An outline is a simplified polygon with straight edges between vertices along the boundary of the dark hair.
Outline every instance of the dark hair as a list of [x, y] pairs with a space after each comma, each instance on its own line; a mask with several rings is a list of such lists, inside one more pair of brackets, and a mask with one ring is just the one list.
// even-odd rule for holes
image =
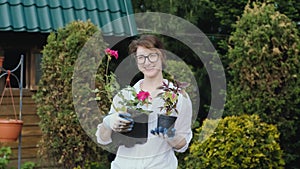
[[165, 55], [163, 43], [160, 40], [160, 39], [153, 35], [141, 35], [139, 38], [132, 41], [129, 46], [129, 54], [131, 54], [135, 53], [139, 45], [140, 46], [150, 49], [153, 48], [159, 49], [162, 55], [162, 63], [163, 69], [166, 65], [165, 61], [166, 59], [166, 55]]

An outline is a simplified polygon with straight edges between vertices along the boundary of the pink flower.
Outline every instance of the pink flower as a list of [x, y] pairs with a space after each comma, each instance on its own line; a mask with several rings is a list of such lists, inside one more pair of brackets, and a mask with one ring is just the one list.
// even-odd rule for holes
[[111, 55], [115, 57], [115, 59], [118, 59], [118, 51], [111, 50]]
[[138, 100], [143, 101], [144, 101], [150, 97], [150, 93], [149, 92], [141, 91], [137, 94], [137, 96]]
[[111, 50], [110, 48], [106, 48], [108, 49], [105, 49], [105, 54], [110, 56], [114, 56], [116, 60], [117, 58], [118, 60], [118, 51], [114, 50]]
[[111, 49], [110, 48], [106, 48], [105, 50], [105, 54], [110, 55], [111, 51]]

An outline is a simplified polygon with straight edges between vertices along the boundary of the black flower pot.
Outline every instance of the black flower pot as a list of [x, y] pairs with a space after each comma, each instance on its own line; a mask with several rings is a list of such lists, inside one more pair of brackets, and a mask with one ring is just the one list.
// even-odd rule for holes
[[121, 133], [117, 132], [113, 132], [112, 135], [112, 139], [115, 145], [116, 144], [117, 146], [121, 145], [123, 145], [126, 147], [132, 147], [136, 144], [143, 144], [147, 142], [148, 132], [148, 114], [142, 113], [136, 110], [127, 110], [129, 111], [127, 112], [131, 114], [134, 121], [134, 124], [132, 130], [128, 132], [123, 132]]
[[158, 116], [158, 120], [157, 127], [161, 127], [169, 129], [172, 128], [174, 128], [175, 122], [177, 118], [178, 117], [172, 116], [168, 116], [163, 114], [159, 114]]

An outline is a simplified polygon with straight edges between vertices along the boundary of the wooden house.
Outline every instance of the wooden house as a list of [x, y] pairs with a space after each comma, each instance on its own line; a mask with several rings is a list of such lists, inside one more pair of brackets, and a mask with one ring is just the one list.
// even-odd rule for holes
[[[40, 120], [36, 113], [36, 106], [32, 97], [37, 88], [37, 84], [41, 75], [40, 64], [42, 57], [41, 51], [46, 44], [49, 33], [63, 27], [70, 22], [77, 20], [85, 21], [89, 20], [101, 28], [103, 25], [112, 24], [102, 29], [104, 37], [107, 41], [116, 41], [121, 37], [133, 35], [135, 31], [133, 19], [129, 17], [125, 20], [113, 21], [120, 18], [128, 16], [133, 13], [132, 5], [130, 0], [0, 0], [0, 52], [5, 58], [3, 67], [8, 70], [12, 69], [19, 63], [20, 55], [24, 55], [23, 87], [22, 112], [22, 119], [24, 122], [22, 133], [21, 163], [28, 161], [38, 162], [37, 154], [38, 148], [38, 143], [41, 137], [41, 132], [38, 124]], [[10, 104], [9, 98], [4, 98], [3, 103], [0, 107], [0, 118], [14, 117], [12, 110], [9, 108]], [[12, 162], [13, 167], [17, 167], [18, 157], [18, 141], [11, 143], [0, 143], [1, 146], [9, 146], [13, 149]], [[12, 80], [13, 95], [18, 110], [19, 98], [19, 91], [18, 84]], [[4, 80], [0, 80], [0, 91], [4, 89]], [[1, 108], [6, 113], [1, 113]], [[20, 77], [20, 73], [16, 75]]]

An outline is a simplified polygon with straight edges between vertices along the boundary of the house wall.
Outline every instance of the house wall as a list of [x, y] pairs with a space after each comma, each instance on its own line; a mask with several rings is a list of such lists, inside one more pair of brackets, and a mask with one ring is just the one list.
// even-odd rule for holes
[[[41, 166], [50, 166], [42, 162], [38, 156], [38, 144], [41, 139], [42, 135], [39, 125], [40, 120], [37, 114], [35, 102], [32, 98], [34, 91], [30, 90], [32, 85], [31, 79], [35, 75], [31, 73], [35, 65], [30, 64], [34, 58], [32, 58], [32, 52], [40, 51], [46, 43], [46, 41], [48, 34], [36, 33], [6, 31], [0, 32], [0, 48], [4, 54], [5, 58], [4, 60], [3, 67], [8, 70], [14, 69], [19, 62], [20, 56], [22, 54], [24, 54], [23, 86], [22, 113], [22, 119], [24, 123], [22, 130], [22, 151], [21, 155], [22, 163], [29, 161], [37, 163], [41, 163]], [[6, 95], [3, 100], [0, 106], [0, 118], [15, 118], [11, 103], [11, 98], [6, 88]], [[10, 143], [0, 143], [0, 146], [7, 146], [11, 147], [13, 153], [11, 157], [10, 166], [11, 167], [17, 168], [18, 162], [18, 141]], [[16, 106], [17, 114], [19, 119], [19, 111], [20, 95], [19, 91], [18, 86], [14, 80], [16, 79], [11, 77], [11, 82], [15, 106]], [[0, 80], [0, 91], [3, 90], [5, 78], [3, 76]], [[20, 73], [17, 69], [16, 75], [19, 79]]]
[[[56, 168], [53, 164], [45, 159], [40, 158], [38, 155], [39, 147], [39, 143], [42, 137], [42, 133], [39, 124], [40, 120], [37, 114], [37, 108], [34, 101], [32, 97], [35, 92], [36, 88], [32, 88], [32, 78], [34, 77], [35, 69], [33, 64], [34, 62], [33, 54], [35, 51], [39, 52], [43, 47], [46, 43], [47, 34], [31, 33], [17, 32], [0, 32], [0, 47], [5, 51], [6, 51], [6, 55], [3, 68], [4, 67], [9, 69], [14, 68], [15, 64], [12, 64], [11, 68], [9, 67], [10, 63], [19, 63], [18, 53], [25, 53], [24, 74], [25, 82], [23, 91], [22, 110], [22, 119], [24, 123], [22, 130], [22, 153], [21, 155], [22, 159], [21, 163], [28, 162], [34, 162], [40, 166], [37, 168]], [[0, 107], [0, 118], [15, 118], [11, 103], [10, 97], [5, 97]], [[120, 55], [126, 56], [127, 52], [127, 47], [129, 43], [129, 39], [121, 44], [117, 43], [125, 38], [123, 37], [104, 37], [105, 41], [109, 44], [117, 44], [116, 48], [120, 49], [119, 51]], [[13, 154], [11, 158], [10, 167], [17, 168], [18, 160], [18, 141], [10, 143], [0, 143], [0, 146], [9, 146], [12, 148]], [[13, 88], [13, 93], [14, 101], [16, 108], [18, 114], [19, 112], [20, 95], [18, 88]], [[10, 55], [8, 51], [14, 51], [12, 52], [21, 51], [16, 54], [14, 53]], [[2, 90], [3, 86], [0, 78], [0, 91]], [[17, 61], [13, 61], [13, 57], [17, 57]], [[8, 91], [5, 92], [8, 94]], [[122, 45], [124, 48], [123, 50]]]
[[[23, 82], [23, 87], [26, 88], [35, 89], [36, 82], [34, 78], [35, 76], [35, 71], [36, 65], [34, 65], [35, 61], [35, 54], [40, 52], [46, 44], [48, 33], [39, 33], [17, 32], [9, 31], [3, 32], [0, 31], [0, 52], [4, 53], [4, 60], [3, 67], [8, 70], [9, 69], [11, 70], [15, 68], [18, 63], [19, 63], [21, 54], [24, 55], [24, 68], [23, 73], [24, 77]], [[12, 80], [12, 86], [14, 87], [19, 86]], [[15, 72], [18, 73], [20, 72]]]
[[[50, 165], [38, 158], [39, 142], [41, 140], [42, 134], [39, 125], [40, 120], [36, 112], [36, 106], [31, 96], [35, 93], [25, 88], [23, 92], [22, 107], [22, 118], [23, 122], [22, 135], [21, 163], [23, 164], [25, 162], [30, 161], [40, 165], [43, 169]], [[11, 102], [11, 97], [10, 97], [8, 89], [6, 89], [4, 98], [0, 106], [0, 118], [10, 118], [15, 119], [15, 117]], [[13, 154], [12, 154], [11, 159], [10, 166], [17, 168], [18, 162], [18, 140], [17, 142], [0, 143], [1, 146], [10, 146], [12, 149]], [[19, 112], [20, 94], [18, 89], [13, 89], [13, 96], [16, 109], [17, 116], [19, 119]]]

